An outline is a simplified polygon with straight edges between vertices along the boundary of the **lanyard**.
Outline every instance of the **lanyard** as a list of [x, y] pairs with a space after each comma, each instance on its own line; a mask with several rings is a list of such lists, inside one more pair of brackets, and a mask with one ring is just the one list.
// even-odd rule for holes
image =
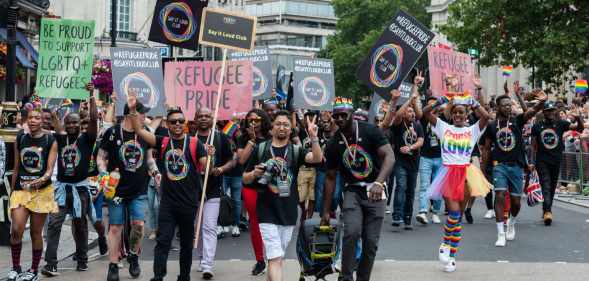
[[[174, 144], [174, 138], [173, 140], [169, 133], [168, 131], [168, 133], [170, 140], [170, 144], [172, 152], [172, 157], [175, 165], [176, 162], [177, 164], [176, 154], [175, 156], [174, 149], [175, 151]], [[186, 146], [188, 137], [187, 137], [185, 133], [183, 136], [184, 139], [182, 149], [182, 158], [184, 155]]]
[[[352, 153], [352, 163], [355, 163], [356, 151], [356, 149], [355, 148], [353, 152], [345, 136], [341, 131], [340, 134], [349, 152]], [[358, 123], [355, 119], [354, 121], [355, 131], [355, 144], [357, 144], [359, 139], [359, 134]]]

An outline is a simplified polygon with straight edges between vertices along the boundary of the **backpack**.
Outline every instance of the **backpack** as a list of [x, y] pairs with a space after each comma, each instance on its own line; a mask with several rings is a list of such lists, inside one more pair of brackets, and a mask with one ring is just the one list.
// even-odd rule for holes
[[[298, 161], [302, 147], [301, 145], [293, 144], [294, 143], [289, 143], [289, 152], [288, 163], [289, 167], [293, 167], [294, 162], [292, 161]], [[258, 145], [258, 161], [262, 162], [263, 157], [269, 154], [271, 145], [267, 145], [272, 141], [268, 140], [263, 142]]]
[[[205, 167], [201, 167], [197, 159], [197, 148], [198, 138], [196, 137], [190, 137], [189, 149], [192, 159], [195, 170], [199, 172]], [[169, 144], [170, 138], [169, 136], [165, 136], [162, 141], [162, 143], [160, 149], [160, 159], [164, 159], [163, 158], [167, 145]]]

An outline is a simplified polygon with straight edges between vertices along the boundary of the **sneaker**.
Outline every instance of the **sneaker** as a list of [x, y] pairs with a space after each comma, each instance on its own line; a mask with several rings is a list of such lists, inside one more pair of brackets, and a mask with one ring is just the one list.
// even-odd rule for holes
[[149, 240], [155, 240], [156, 236], [156, 232], [154, 231], [152, 231], [148, 237]]
[[385, 214], [390, 214], [393, 212], [388, 208], [390, 207], [386, 207]]
[[240, 230], [238, 226], [233, 226], [232, 229], [231, 233], [232, 237], [240, 237]]
[[436, 214], [432, 214], [432, 222], [435, 224], [440, 224], [441, 222], [440, 217]]
[[205, 280], [209, 280], [213, 279], [214, 275], [212, 271], [210, 270], [205, 270], [202, 275], [202, 278]]
[[123, 269], [124, 267], [124, 266], [123, 262], [120, 261], [116, 264], [119, 269]]
[[495, 244], [496, 247], [505, 247], [506, 245], [506, 234], [504, 233], [498, 233], [498, 238]]
[[341, 253], [339, 258], [337, 258], [337, 259], [334, 266], [335, 271], [339, 273], [340, 271], [341, 273], [342, 264], [341, 255]]
[[10, 271], [7, 276], [7, 281], [15, 281], [20, 278], [21, 273], [13, 269], [13, 270]]
[[515, 223], [512, 223], [510, 219], [507, 224], [506, 239], [508, 241], [513, 241], [515, 238], [515, 233], [516, 235], [515, 228]]
[[443, 264], [447, 264], [450, 260], [450, 251], [451, 253], [450, 247], [449, 245], [442, 243], [439, 248], [438, 258], [441, 263]]
[[454, 258], [451, 258], [447, 264], [444, 267], [443, 271], [448, 273], [452, 273], [452, 272], [456, 271], [456, 263]]
[[133, 278], [137, 278], [140, 276], [141, 272], [141, 271], [138, 259], [139, 259], [137, 254], [135, 254], [131, 253], [127, 258], [127, 260], [129, 264], [129, 273]]
[[420, 213], [416, 216], [416, 220], [420, 223], [424, 225], [427, 225], [429, 223], [425, 213]]
[[82, 271], [88, 271], [88, 266], [86, 262], [80, 262], [77, 264], [76, 271], [84, 272]]
[[223, 228], [222, 226], [218, 226], [217, 229], [217, 238], [219, 239], [223, 239], [225, 236], [225, 231], [224, 233]]
[[37, 272], [33, 272], [30, 270], [28, 271], [23, 273], [19, 276], [17, 280], [20, 281], [35, 281], [39, 280], [39, 277]]
[[57, 267], [55, 265], [51, 265], [47, 264], [42, 268], [41, 272], [44, 276], [51, 277], [59, 276], [61, 274], [57, 271]]
[[106, 237], [99, 237], [98, 239], [99, 251], [100, 255], [104, 255], [107, 254], [108, 250], [108, 246]]
[[394, 219], [391, 225], [392, 225], [392, 231], [394, 232], [398, 232], [400, 231], [400, 227], [401, 223], [400, 221], [396, 221]]
[[471, 213], [471, 209], [470, 208], [466, 208], [468, 209], [465, 209], [464, 214], [466, 220], [469, 224], [473, 224], [474, 220]]
[[107, 278], [107, 281], [119, 281], [119, 268], [118, 264], [114, 263], [110, 263], [109, 266]]
[[494, 210], [487, 210], [484, 216], [485, 219], [490, 219], [495, 218], [495, 214]]
[[543, 218], [545, 226], [550, 226], [552, 222], [553, 218], [552, 213], [550, 212], [545, 212]]
[[413, 225], [412, 227], [411, 223], [404, 223], [404, 229], [407, 230], [413, 230]]
[[252, 271], [252, 275], [254, 276], [258, 276], [262, 274], [266, 271], [266, 266], [265, 262], [261, 261], [258, 261], [255, 265]]

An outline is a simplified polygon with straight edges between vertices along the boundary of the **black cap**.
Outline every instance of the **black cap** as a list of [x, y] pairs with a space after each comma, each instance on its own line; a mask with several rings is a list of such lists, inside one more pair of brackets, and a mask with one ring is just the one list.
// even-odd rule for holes
[[544, 104], [544, 108], [543, 109], [544, 111], [555, 110], [556, 108], [556, 106], [554, 102], [549, 101]]
[[[136, 107], [136, 111], [139, 113], [144, 114], [150, 111], [150, 108], [147, 107], [142, 104], [141, 102], [137, 101]], [[124, 115], [128, 115], [129, 113], [129, 108], [127, 104], [125, 104], [124, 111]]]

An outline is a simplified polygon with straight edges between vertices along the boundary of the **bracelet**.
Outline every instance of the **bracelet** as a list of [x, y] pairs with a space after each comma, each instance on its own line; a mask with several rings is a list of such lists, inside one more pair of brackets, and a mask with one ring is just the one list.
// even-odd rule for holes
[[312, 145], [314, 143], [319, 143], [319, 138], [314, 138], [312, 139], [311, 140]]
[[384, 188], [385, 186], [383, 183], [376, 181], [372, 184], [380, 185], [379, 186]]
[[248, 140], [248, 144], [252, 144], [250, 145], [254, 146], [257, 144], [253, 141], [251, 140]]

